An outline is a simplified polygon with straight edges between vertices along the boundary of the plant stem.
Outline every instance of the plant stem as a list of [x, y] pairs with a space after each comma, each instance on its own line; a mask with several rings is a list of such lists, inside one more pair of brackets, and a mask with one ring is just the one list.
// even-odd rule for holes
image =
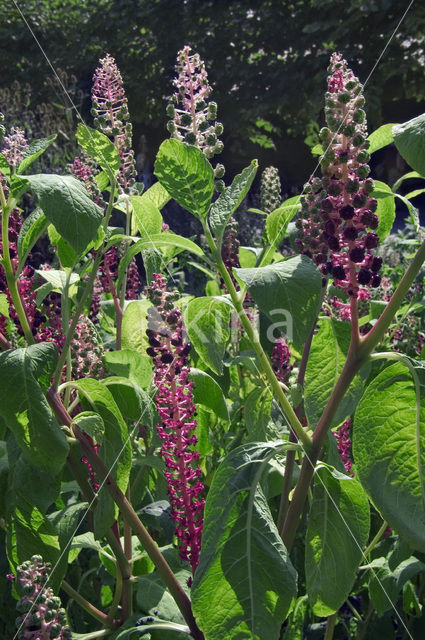
[[17, 316], [26, 340], [28, 344], [34, 344], [35, 341], [28, 320], [24, 304], [20, 295], [17, 284], [17, 279], [14, 272], [10, 256], [9, 237], [9, 220], [12, 207], [10, 202], [6, 202], [2, 185], [0, 183], [0, 201], [2, 212], [1, 236], [3, 249], [3, 258], [2, 262], [9, 291]]
[[388, 304], [375, 324], [369, 332], [360, 340], [360, 351], [370, 354], [375, 347], [379, 344], [401, 304], [425, 259], [425, 239], [421, 245], [393, 294]]
[[61, 588], [73, 599], [88, 613], [105, 627], [112, 629], [118, 627], [118, 622], [99, 610], [82, 596], [68, 583], [62, 579]]
[[0, 350], [5, 351], [13, 348], [12, 347], [12, 346], [2, 333], [0, 331]]
[[386, 530], [388, 526], [388, 522], [384, 521], [380, 528], [376, 534], [363, 553], [363, 557], [367, 558], [373, 549], [380, 540], [382, 536]]
[[292, 548], [300, 517], [302, 513], [315, 466], [333, 417], [343, 397], [357, 372], [366, 361], [385, 333], [425, 259], [425, 240], [412, 261], [392, 296], [387, 306], [374, 326], [364, 338], [360, 337], [356, 331], [352, 331], [351, 341], [345, 364], [313, 434], [313, 447], [311, 452], [305, 456], [297, 483], [284, 525], [282, 533], [282, 538], [288, 550]]
[[216, 265], [225, 284], [228, 290], [237, 313], [259, 361], [263, 373], [266, 377], [271, 388], [291, 428], [295, 433], [298, 439], [308, 452], [311, 448], [312, 443], [309, 436], [304, 430], [288, 400], [285, 395], [266, 354], [262, 348], [258, 334], [254, 329], [244, 310], [242, 302], [221, 257], [221, 255], [216, 246], [213, 237], [206, 221], [203, 221], [204, 230], [210, 249], [213, 254], [216, 261]]
[[[130, 575], [123, 576], [123, 619], [125, 620], [132, 615], [132, 606], [133, 586], [130, 579], [131, 575], [132, 545], [132, 532], [130, 524], [126, 521], [124, 521], [124, 554], [130, 567]], [[126, 498], [130, 504], [130, 488], [128, 485], [126, 493]]]
[[324, 640], [332, 640], [334, 633], [334, 631], [337, 613], [334, 613], [327, 618], [327, 623], [326, 630], [324, 638]]
[[175, 601], [187, 623], [195, 640], [204, 640], [204, 636], [197, 626], [192, 612], [190, 600], [175, 577], [172, 571], [158, 547], [138, 517], [133, 508], [115, 482], [109, 475], [108, 471], [101, 460], [90, 447], [82, 435], [78, 428], [74, 428], [75, 435], [79, 441], [85, 455], [101, 480], [109, 491], [120, 510], [124, 520], [129, 524], [139, 539], [147, 553], [155, 565], [158, 571], [171, 593]]

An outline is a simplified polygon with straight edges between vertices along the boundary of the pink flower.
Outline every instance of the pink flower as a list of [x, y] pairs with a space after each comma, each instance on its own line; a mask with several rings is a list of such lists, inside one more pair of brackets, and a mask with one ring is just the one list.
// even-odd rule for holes
[[93, 79], [92, 97], [94, 121], [96, 127], [100, 129], [104, 134], [112, 137], [121, 159], [121, 165], [117, 177], [120, 193], [130, 193], [135, 183], [136, 174], [134, 153], [131, 148], [132, 140], [132, 126], [129, 120], [128, 102], [123, 85], [122, 77], [113, 57], [108, 54], [100, 61], [100, 66], [96, 69]]
[[283, 338], [278, 338], [274, 346], [271, 357], [271, 362], [277, 378], [282, 382], [286, 382], [293, 367], [290, 364], [290, 351], [287, 344]]
[[[172, 97], [172, 101], [167, 108], [167, 113], [172, 120], [168, 124], [168, 129], [173, 137], [199, 147], [208, 158], [210, 158], [221, 152], [224, 144], [218, 139], [224, 129], [221, 123], [216, 123], [217, 107], [216, 103], [208, 101], [211, 91], [204, 63], [196, 52], [192, 54], [190, 46], [186, 46], [178, 53], [176, 66], [177, 78], [173, 81], [176, 91]], [[216, 166], [216, 178], [221, 178], [224, 173], [224, 168], [221, 164]]]
[[194, 573], [199, 560], [203, 519], [204, 500], [201, 496], [204, 487], [201, 478], [202, 473], [199, 467], [199, 453], [192, 449], [198, 441], [194, 432], [196, 427], [195, 410], [192, 393], [193, 383], [189, 381], [190, 369], [188, 355], [190, 351], [190, 345], [185, 339], [182, 316], [179, 308], [173, 305], [179, 294], [166, 291], [166, 282], [162, 275], [154, 274], [152, 284], [145, 290], [154, 307], [149, 312], [149, 327], [147, 331], [150, 345], [147, 351], [154, 361], [155, 369], [154, 377], [158, 392], [156, 398], [157, 409], [161, 420], [157, 430], [162, 441], [161, 453], [166, 465], [165, 475], [172, 508], [172, 517], [176, 524], [176, 532], [181, 558], [189, 562]]
[[1, 152], [4, 157], [10, 166], [17, 167], [23, 159], [28, 147], [28, 143], [25, 136], [24, 130], [18, 127], [12, 127], [9, 135], [4, 137], [4, 147]]

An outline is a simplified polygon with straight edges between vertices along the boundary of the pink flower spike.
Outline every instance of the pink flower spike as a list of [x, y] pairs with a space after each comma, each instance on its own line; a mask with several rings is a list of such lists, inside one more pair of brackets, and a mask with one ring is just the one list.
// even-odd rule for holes
[[166, 291], [166, 282], [162, 275], [154, 274], [152, 283], [145, 291], [154, 307], [149, 310], [147, 333], [150, 345], [147, 352], [153, 358], [155, 369], [154, 378], [158, 391], [156, 398], [157, 407], [161, 422], [158, 426], [158, 433], [162, 441], [161, 453], [164, 459], [166, 470], [164, 474], [167, 481], [173, 519], [176, 525], [176, 533], [181, 559], [189, 562], [194, 573], [199, 560], [203, 519], [204, 500], [201, 496], [204, 487], [199, 479], [202, 475], [198, 463], [200, 455], [191, 448], [197, 444], [197, 438], [193, 432], [196, 427], [195, 410], [192, 393], [193, 383], [189, 381], [190, 369], [188, 355], [190, 351], [190, 345], [185, 338], [181, 310], [173, 305], [179, 294]]

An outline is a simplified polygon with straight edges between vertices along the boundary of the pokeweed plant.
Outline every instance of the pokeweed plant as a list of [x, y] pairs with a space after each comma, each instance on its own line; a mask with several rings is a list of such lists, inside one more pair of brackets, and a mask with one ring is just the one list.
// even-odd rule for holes
[[[259, 166], [255, 160], [225, 187], [223, 165], [211, 163], [223, 147], [222, 132], [203, 61], [186, 46], [178, 55], [174, 94], [167, 109], [171, 137], [161, 144], [154, 168], [158, 181], [146, 191], [136, 181], [130, 119], [122, 78], [110, 54], [100, 61], [93, 83], [94, 129], [80, 123], [76, 136], [82, 153], [72, 162], [70, 175], [31, 174], [27, 171], [55, 137], [27, 142], [23, 129], [1, 130], [0, 389], [1, 519], [13, 593], [20, 596], [15, 638], [35, 638], [84, 638], [192, 638], [210, 640], [323, 638], [415, 637], [423, 622], [424, 555], [424, 405], [421, 343], [413, 349], [403, 333], [423, 311], [419, 274], [425, 258], [425, 242], [410, 198], [370, 178], [369, 154], [393, 141], [416, 175], [424, 178], [425, 115], [401, 125], [385, 125], [368, 137], [362, 85], [339, 54], [332, 54], [325, 103], [326, 126], [321, 131], [320, 175], [310, 176], [301, 195], [282, 202], [278, 172], [271, 166], [263, 174], [262, 197], [265, 221], [262, 248], [239, 247], [235, 214], [250, 189]], [[397, 197], [401, 197], [412, 215], [414, 253], [395, 277], [386, 262]], [[177, 290], [171, 275], [181, 252], [189, 252], [207, 278], [204, 296], [192, 297]], [[171, 198], [202, 223], [204, 247], [169, 230], [160, 211]], [[32, 250], [46, 232], [54, 255], [53, 263], [33, 268]], [[292, 238], [292, 256], [282, 255], [278, 248], [285, 237]], [[26, 215], [22, 197], [30, 191], [37, 206]], [[136, 258], [143, 261], [146, 287], [142, 290]], [[377, 353], [380, 343], [392, 351]]]

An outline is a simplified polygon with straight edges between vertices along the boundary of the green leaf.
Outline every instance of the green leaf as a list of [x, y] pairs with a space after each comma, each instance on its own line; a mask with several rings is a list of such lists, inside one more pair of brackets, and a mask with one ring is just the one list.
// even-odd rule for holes
[[161, 209], [167, 204], [171, 198], [170, 194], [166, 190], [161, 184], [160, 182], [156, 182], [144, 192], [142, 197], [147, 200], [148, 200], [158, 208]]
[[184, 208], [200, 219], [205, 218], [209, 208], [214, 189], [214, 172], [211, 165], [201, 150], [195, 147], [174, 139], [163, 141], [160, 147], [155, 164], [154, 172], [159, 181], [171, 196]]
[[72, 424], [76, 424], [79, 428], [82, 431], [91, 437], [96, 445], [100, 445], [103, 440], [105, 430], [105, 426], [102, 417], [98, 414], [92, 411], [85, 411], [80, 413], [72, 419]]
[[5, 176], [9, 176], [10, 174], [10, 167], [6, 159], [2, 153], [0, 153], [0, 172]]
[[[36, 272], [40, 276], [54, 287], [54, 289], [62, 293], [64, 292], [66, 287], [67, 273], [63, 270], [50, 269], [46, 270], [41, 270], [37, 269]], [[71, 273], [68, 285], [69, 286], [79, 281], [79, 276], [75, 273]]]
[[21, 496], [34, 505], [43, 513], [46, 513], [48, 509], [56, 500], [60, 493], [61, 481], [60, 475], [52, 475], [50, 471], [29, 463], [19, 455], [18, 459], [14, 458], [13, 466], [11, 464], [11, 478], [14, 496]]
[[412, 578], [425, 570], [425, 565], [412, 555], [411, 557], [403, 561], [392, 571], [389, 566], [389, 559], [382, 557], [375, 559], [369, 566], [373, 569], [369, 582], [369, 594], [373, 605], [376, 610], [378, 616], [381, 617], [385, 612], [393, 609], [396, 603], [405, 583]]
[[23, 221], [17, 241], [17, 246], [19, 262], [18, 272], [21, 271], [27, 259], [30, 252], [37, 241], [47, 228], [48, 222], [42, 210], [38, 207]]
[[211, 229], [215, 236], [219, 245], [221, 244], [222, 237], [227, 224], [230, 218], [239, 206], [247, 194], [255, 177], [258, 167], [258, 160], [253, 160], [250, 165], [234, 178], [232, 184], [223, 191], [212, 205], [209, 216]]
[[88, 127], [81, 123], [78, 124], [76, 136], [78, 143], [91, 159], [92, 159], [113, 179], [119, 170], [121, 164], [121, 160], [117, 149], [108, 137], [99, 131]]
[[13, 198], [18, 201], [23, 194], [30, 189], [30, 183], [28, 178], [20, 176], [13, 174], [10, 178], [10, 191]]
[[425, 113], [402, 124], [398, 124], [394, 126], [392, 131], [394, 136], [394, 141], [398, 151], [406, 161], [413, 169], [421, 174], [425, 178]]
[[392, 131], [393, 127], [398, 125], [390, 124], [386, 124], [381, 126], [370, 134], [368, 138], [370, 144], [367, 151], [371, 154], [380, 149], [390, 144], [394, 141], [394, 137]]
[[[234, 269], [235, 273], [240, 280], [247, 285], [249, 291], [260, 310], [264, 312], [273, 322], [273, 329], [285, 330], [283, 332], [300, 352], [314, 325], [319, 309], [322, 281], [321, 275], [311, 260], [305, 256], [298, 256], [288, 260], [263, 267], [248, 269]], [[277, 335], [274, 331], [270, 339], [275, 339]]]
[[313, 498], [309, 515], [306, 537], [305, 565], [307, 594], [315, 615], [323, 617], [331, 615], [341, 607], [351, 591], [357, 570], [362, 558], [362, 551], [368, 540], [370, 521], [369, 505], [367, 497], [358, 481], [341, 473], [329, 466], [319, 462], [315, 475]]
[[132, 258], [145, 249], [149, 249], [161, 247], [167, 247], [178, 248], [189, 251], [198, 256], [203, 256], [204, 252], [200, 247], [190, 240], [171, 232], [164, 232], [159, 234], [153, 234], [136, 242], [128, 248], [125, 254], [120, 260], [118, 268], [118, 286], [120, 284], [126, 269]]
[[20, 163], [17, 168], [17, 173], [20, 174], [24, 173], [29, 166], [40, 156], [44, 153], [49, 146], [56, 140], [57, 134], [54, 134], [46, 138], [34, 140], [29, 144], [22, 161]]
[[148, 238], [152, 235], [160, 234], [162, 226], [162, 216], [159, 208], [148, 199], [145, 194], [141, 196], [132, 196], [129, 198], [133, 209], [133, 217], [135, 225], [134, 233], [139, 231], [141, 238]]
[[103, 218], [103, 210], [93, 202], [83, 184], [73, 176], [63, 176], [52, 174], [39, 174], [26, 177], [38, 199], [40, 206], [47, 218], [56, 228], [61, 235], [79, 255], [95, 237]]
[[150, 429], [154, 430], [158, 421], [158, 417], [155, 404], [148, 392], [140, 388], [126, 378], [115, 376], [103, 380], [103, 384], [107, 386], [123, 416], [132, 421], [140, 421], [140, 424], [144, 425]]
[[[250, 268], [255, 267], [257, 259], [257, 255], [255, 249], [256, 248], [243, 247], [239, 247], [239, 263], [242, 268]], [[212, 273], [210, 277], [214, 276]]]
[[[105, 426], [105, 431], [103, 441], [98, 453], [110, 475], [116, 482], [121, 491], [125, 492], [128, 484], [131, 466], [131, 445], [126, 424], [107, 386], [92, 378], [85, 378], [72, 383], [73, 387], [78, 391], [83, 408], [96, 411], [101, 417]], [[97, 538], [102, 538], [118, 516], [118, 509], [106, 488], [99, 492], [98, 501], [94, 514], [94, 533]]]
[[122, 324], [122, 349], [132, 349], [137, 351], [144, 355], [146, 354], [146, 350], [149, 346], [146, 330], [148, 328], [147, 311], [152, 305], [148, 299], [132, 301], [125, 307]]
[[282, 623], [288, 613], [292, 598], [296, 595], [296, 574], [271, 516], [270, 510], [258, 485], [261, 474], [270, 459], [284, 447], [283, 443], [263, 444], [256, 443], [241, 446], [233, 450], [220, 465], [216, 472], [206, 501], [200, 561], [196, 571], [191, 592], [192, 604], [195, 617], [207, 640], [233, 640], [244, 638], [255, 640], [278, 640]]
[[384, 519], [414, 548], [420, 551], [425, 551], [425, 530], [423, 525], [425, 518], [425, 399], [420, 397], [420, 424], [416, 425], [416, 399], [415, 386], [411, 374], [403, 364], [396, 363], [389, 366], [376, 376], [368, 386], [355, 413], [353, 435], [353, 453], [359, 478], [364, 488]]
[[104, 360], [108, 368], [114, 373], [119, 376], [128, 378], [140, 387], [144, 388], [149, 386], [152, 379], [152, 367], [151, 360], [147, 355], [143, 355], [137, 351], [130, 349], [124, 349], [117, 351], [112, 351], [104, 353]]
[[22, 451], [24, 459], [29, 463], [38, 466], [56, 476], [60, 471], [65, 463], [69, 447], [65, 437], [53, 415], [43, 393], [48, 384], [57, 360], [56, 346], [51, 343], [41, 343], [24, 348], [20, 348], [0, 354], [0, 415], [6, 422]]
[[371, 195], [373, 197], [377, 199], [378, 207], [377, 205], [376, 215], [378, 216], [379, 222], [376, 232], [378, 235], [381, 243], [391, 232], [395, 218], [395, 195], [389, 186], [382, 182], [375, 180], [375, 188]]
[[54, 527], [58, 535], [59, 542], [61, 553], [59, 561], [55, 568], [54, 574], [55, 578], [55, 584], [59, 586], [68, 569], [68, 562], [71, 561], [72, 554], [69, 553], [71, 548], [71, 541], [74, 537], [81, 523], [87, 514], [88, 510], [88, 503], [81, 503], [72, 504], [60, 510], [49, 514], [47, 518]]
[[216, 415], [221, 418], [228, 421], [230, 419], [228, 410], [223, 393], [219, 385], [210, 375], [199, 369], [191, 368], [189, 376], [189, 379], [194, 382], [193, 396], [195, 404], [201, 404], [213, 410]]
[[277, 247], [284, 236], [288, 225], [299, 209], [300, 196], [295, 196], [288, 199], [280, 206], [268, 215], [266, 220], [265, 227], [266, 234], [269, 242], [273, 248]]
[[[40, 554], [45, 562], [49, 562], [55, 567], [61, 552], [57, 533], [54, 527], [41, 511], [21, 497], [14, 511], [13, 522], [16, 534], [17, 559], [20, 564], [29, 559], [33, 554]], [[63, 577], [55, 571], [51, 575], [49, 582], [51, 587], [57, 590]]]
[[3, 293], [0, 293], [0, 315], [2, 315], [8, 318], [9, 318], [9, 305], [8, 301], [7, 294]]
[[[313, 338], [305, 376], [305, 394], [304, 398], [306, 415], [311, 426], [315, 426], [323, 411], [343, 368], [348, 351], [351, 335], [351, 323], [335, 320], [324, 316], [319, 322], [319, 329]], [[354, 411], [362, 394], [363, 386], [361, 378], [357, 374], [339, 405], [331, 424], [332, 427], [339, 424]]]
[[228, 302], [221, 297], [199, 297], [190, 301], [186, 308], [184, 317], [186, 329], [190, 340], [204, 364], [217, 374], [221, 375], [223, 371], [223, 357], [225, 352], [226, 344], [230, 336], [230, 326], [229, 328], [231, 308]]

